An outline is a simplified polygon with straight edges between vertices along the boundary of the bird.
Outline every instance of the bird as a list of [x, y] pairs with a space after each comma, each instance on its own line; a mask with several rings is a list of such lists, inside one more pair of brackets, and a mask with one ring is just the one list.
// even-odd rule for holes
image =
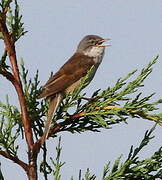
[[89, 70], [93, 67], [91, 74], [93, 74], [89, 77], [87, 85], [90, 83], [94, 76], [98, 68], [102, 61], [105, 52], [105, 48], [110, 45], [104, 43], [109, 40], [111, 39], [105, 39], [97, 35], [87, 35], [80, 41], [77, 47], [75, 52], [72, 56], [54, 75], [50, 77], [46, 84], [42, 87], [42, 91], [39, 96], [38, 99], [43, 98], [47, 98], [49, 101], [49, 105], [46, 122], [44, 126], [44, 130], [43, 134], [41, 138], [41, 145], [43, 145], [48, 136], [50, 129], [53, 117], [57, 110], [60, 104], [63, 100], [66, 95], [73, 92], [79, 85], [80, 84], [82, 79], [86, 76]]

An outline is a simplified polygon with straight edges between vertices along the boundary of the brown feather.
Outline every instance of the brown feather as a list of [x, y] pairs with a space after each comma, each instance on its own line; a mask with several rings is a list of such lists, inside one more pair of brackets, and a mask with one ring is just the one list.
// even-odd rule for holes
[[[43, 90], [39, 97], [39, 98], [48, 97], [53, 95], [59, 92], [61, 92], [65, 90], [74, 83], [76, 82], [86, 75], [88, 71], [95, 63], [94, 62], [90, 57], [77, 53], [75, 53], [60, 69], [60, 70], [49, 79], [45, 85], [44, 84]], [[79, 68], [78, 66], [79, 64]]]
[[88, 80], [89, 83], [91, 81], [98, 67], [102, 60], [104, 54], [105, 46], [101, 46], [101, 43], [105, 41], [104, 39], [98, 36], [94, 35], [88, 35], [81, 40], [78, 46], [75, 54], [61, 67], [59, 71], [54, 74], [47, 82], [43, 87], [42, 93], [40, 94], [39, 98], [47, 97], [50, 101], [48, 112], [47, 120], [45, 124], [45, 129], [43, 135], [41, 139], [41, 145], [43, 144], [48, 136], [50, 129], [52, 121], [53, 116], [56, 112], [58, 107], [66, 94], [73, 91], [80, 83], [82, 78], [86, 76], [87, 72], [92, 68], [90, 67], [94, 66]]
[[46, 120], [44, 132], [42, 137], [41, 138], [41, 145], [43, 145], [45, 141], [48, 136], [48, 134], [50, 130], [50, 128], [52, 121], [53, 116], [57, 110], [57, 109], [61, 102], [63, 98], [63, 95], [60, 93], [59, 93], [54, 96], [56, 97], [50, 97], [49, 107], [48, 111], [47, 120]]

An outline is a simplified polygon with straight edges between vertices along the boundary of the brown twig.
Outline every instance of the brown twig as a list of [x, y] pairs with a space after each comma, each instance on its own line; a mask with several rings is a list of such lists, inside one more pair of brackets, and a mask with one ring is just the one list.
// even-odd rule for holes
[[[158, 123], [161, 125], [162, 125], [162, 122], [159, 122], [157, 117], [156, 116], [143, 113], [141, 111], [129, 110], [124, 110], [123, 107], [115, 106], [108, 106], [104, 107], [96, 107], [95, 110], [98, 111], [102, 110], [107, 111], [114, 110], [123, 112], [128, 113], [133, 115], [137, 115], [143, 118], [144, 119], [146, 119], [157, 122]], [[64, 125], [69, 125], [71, 124], [73, 120], [78, 119], [84, 116], [89, 115], [85, 112], [79, 112], [81, 113], [77, 113], [69, 116], [70, 117], [66, 119], [62, 122], [56, 124], [52, 127], [51, 128], [49, 132], [48, 137], [49, 137], [63, 130]], [[34, 151], [37, 152], [40, 150], [41, 144], [41, 137], [34, 145]]]
[[50, 130], [48, 137], [50, 137], [50, 136], [59, 132], [62, 130], [63, 125], [70, 125], [71, 124], [73, 120], [77, 119], [86, 115], [86, 112], [79, 112], [81, 113], [77, 113], [70, 116], [69, 118], [65, 119], [65, 121], [59, 123], [54, 125]]
[[9, 58], [11, 63], [13, 75], [10, 74], [12, 73], [6, 72], [2, 72], [3, 75], [11, 81], [15, 88], [17, 92], [21, 109], [22, 119], [25, 132], [25, 135], [28, 146], [28, 147], [31, 151], [34, 142], [33, 139], [32, 131], [29, 116], [27, 110], [27, 108], [24, 94], [19, 74], [19, 69], [18, 69], [16, 53], [15, 49], [15, 45], [9, 32], [8, 31], [5, 20], [4, 16], [5, 15], [1, 13], [0, 16], [0, 30], [3, 34], [5, 46]]
[[15, 79], [12, 74], [13, 73], [11, 73], [6, 70], [4, 70], [0, 69], [0, 74], [1, 74], [13, 84], [15, 83], [15, 81], [14, 83]]
[[1, 150], [0, 152], [0, 156], [1, 155], [6, 158], [11, 160], [15, 163], [22, 167], [26, 172], [27, 173], [28, 173], [28, 169], [29, 169], [28, 165], [22, 161], [17, 157], [15, 157], [11, 155], [6, 152]]
[[[85, 115], [84, 111], [83, 113], [78, 113], [71, 116], [67, 119], [65, 119], [65, 121], [56, 124], [52, 127], [51, 128], [49, 132], [48, 137], [50, 137], [50, 136], [59, 132], [62, 130], [63, 124], [65, 125], [65, 124], [67, 125], [72, 123], [72, 119], [73, 120], [77, 118], [79, 118]], [[41, 147], [41, 136], [40, 139], [39, 138], [35, 144], [34, 143], [33, 150], [35, 152], [39, 152], [39, 151]]]
[[[61, 131], [62, 126], [59, 122], [58, 124], [55, 124], [50, 130], [48, 136], [49, 137], [54, 134], [59, 133], [57, 132]], [[65, 119], [65, 121], [66, 121], [66, 120]]]
[[26, 140], [28, 148], [28, 160], [29, 158], [28, 172], [27, 174], [30, 180], [36, 180], [37, 178], [37, 165], [36, 163], [37, 159], [37, 155], [34, 151], [33, 153], [33, 145], [34, 143], [32, 131], [31, 124], [28, 112], [25, 98], [22, 85], [20, 78], [18, 65], [17, 64], [17, 60], [15, 48], [15, 42], [14, 42], [11, 34], [10, 34], [6, 25], [6, 14], [4, 13], [0, 13], [0, 32], [2, 32], [6, 51], [10, 61], [12, 69], [12, 74], [5, 70], [1, 70], [1, 74], [7, 78], [14, 86], [16, 90], [18, 97], [20, 105], [21, 111], [21, 117], [24, 129], [25, 135]]
[[[130, 110], [132, 109], [125, 111], [127, 110], [123, 110], [123, 108], [118, 106], [108, 106], [104, 107], [97, 107], [94, 109], [99, 110], [104, 110], [106, 111], [115, 110], [128, 113], [133, 115], [137, 115], [142, 118], [145, 119], [153, 121], [159, 124], [160, 125], [162, 125], [162, 122], [159, 121], [157, 116], [156, 115], [146, 114], [140, 111], [134, 110]], [[70, 118], [64, 119], [66, 120], [62, 122], [54, 125], [50, 130], [48, 137], [50, 137], [50, 136], [59, 132], [62, 130], [63, 125], [69, 125], [71, 124], [73, 120], [80, 118], [87, 115], [87, 113], [85, 112], [81, 112], [79, 113], [74, 114], [70, 116], [68, 117]]]

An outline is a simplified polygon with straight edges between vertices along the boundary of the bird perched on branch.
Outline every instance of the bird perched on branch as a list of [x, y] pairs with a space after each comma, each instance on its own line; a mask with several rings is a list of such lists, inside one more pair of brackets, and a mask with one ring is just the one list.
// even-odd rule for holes
[[90, 83], [94, 76], [102, 60], [104, 55], [105, 47], [110, 45], [104, 43], [110, 39], [104, 39], [99, 36], [95, 35], [87, 35], [82, 39], [77, 47], [76, 51], [72, 57], [51, 77], [43, 87], [43, 89], [39, 97], [40, 98], [48, 98], [49, 100], [49, 107], [48, 111], [47, 120], [45, 124], [45, 129], [43, 135], [41, 139], [41, 144], [44, 144], [45, 141], [48, 136], [52, 121], [52, 119], [58, 107], [62, 101], [66, 94], [71, 93], [73, 92], [75, 88], [79, 85], [82, 79], [83, 78], [87, 75], [88, 71], [93, 67], [91, 77], [88, 79], [89, 83]]

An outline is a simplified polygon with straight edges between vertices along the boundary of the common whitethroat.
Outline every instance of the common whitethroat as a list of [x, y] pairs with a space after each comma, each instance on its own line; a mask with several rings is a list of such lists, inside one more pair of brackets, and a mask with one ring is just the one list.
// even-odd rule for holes
[[43, 87], [43, 89], [39, 97], [40, 98], [48, 98], [49, 100], [49, 107], [48, 111], [47, 120], [45, 124], [45, 129], [43, 135], [41, 139], [41, 144], [44, 144], [50, 130], [52, 119], [58, 107], [62, 101], [65, 96], [69, 93], [72, 93], [80, 83], [82, 79], [86, 76], [88, 72], [91, 68], [93, 65], [92, 73], [91, 78], [90, 76], [89, 83], [90, 83], [94, 76], [99, 66], [102, 61], [104, 55], [105, 47], [110, 46], [110, 45], [104, 43], [109, 40], [111, 39], [104, 39], [99, 36], [95, 35], [87, 35], [82, 39], [77, 47], [76, 51], [72, 57], [51, 77]]

